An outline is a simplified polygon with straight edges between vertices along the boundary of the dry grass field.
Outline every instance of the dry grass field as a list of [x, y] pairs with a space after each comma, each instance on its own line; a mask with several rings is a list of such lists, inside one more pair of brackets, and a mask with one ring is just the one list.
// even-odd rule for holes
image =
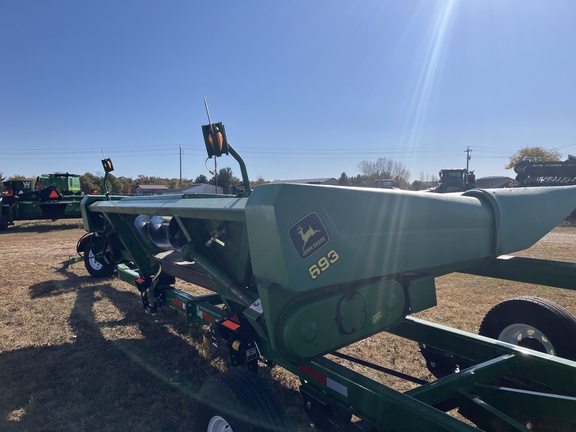
[[[19, 224], [0, 234], [0, 297], [0, 431], [123, 431], [191, 431], [195, 413], [195, 397], [204, 379], [225, 367], [221, 361], [207, 361], [199, 354], [202, 329], [184, 327], [179, 317], [169, 310], [153, 315], [143, 313], [139, 296], [131, 286], [114, 279], [92, 279], [81, 262], [61, 271], [58, 264], [75, 255], [76, 242], [84, 233], [79, 220], [53, 222], [35, 221]], [[476, 333], [483, 317], [490, 308], [502, 300], [519, 295], [536, 295], [555, 301], [576, 315], [576, 292], [489, 279], [453, 273], [438, 280], [438, 306], [418, 315], [424, 318]], [[419, 377], [431, 378], [415, 345], [384, 333], [347, 347], [344, 351]], [[296, 379], [276, 368], [271, 370], [262, 369], [298, 431], [314, 431], [301, 409]], [[576, 228], [565, 226], [557, 228], [532, 248], [517, 255], [568, 261], [576, 259]], [[410, 387], [380, 373], [367, 372], [376, 379], [402, 390]], [[180, 284], [179, 288], [194, 289]]]

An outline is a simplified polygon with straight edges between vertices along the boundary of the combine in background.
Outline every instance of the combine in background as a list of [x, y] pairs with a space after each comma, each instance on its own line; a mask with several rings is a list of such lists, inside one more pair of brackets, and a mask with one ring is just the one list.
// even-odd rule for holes
[[439, 173], [440, 182], [439, 186], [430, 190], [432, 192], [440, 193], [457, 192], [462, 192], [476, 188], [475, 176], [474, 172], [466, 169], [442, 169]]
[[567, 161], [543, 161], [537, 162], [526, 158], [519, 162], [513, 169], [517, 174], [516, 179], [520, 186], [553, 186], [576, 185], [576, 156], [569, 155]]
[[56, 173], [37, 177], [36, 181], [30, 180], [12, 180], [3, 182], [4, 188], [0, 201], [0, 230], [4, 230], [18, 220], [52, 219], [81, 218], [80, 205], [83, 195], [80, 185], [79, 175], [67, 173]]

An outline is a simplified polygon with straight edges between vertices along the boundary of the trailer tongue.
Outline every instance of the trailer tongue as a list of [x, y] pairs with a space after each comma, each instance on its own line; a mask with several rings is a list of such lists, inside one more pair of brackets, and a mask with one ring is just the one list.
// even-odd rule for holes
[[[576, 208], [576, 187], [492, 190], [472, 190], [459, 194], [444, 195], [382, 189], [367, 189], [291, 184], [267, 184], [251, 190], [243, 160], [228, 142], [222, 123], [202, 126], [209, 158], [230, 154], [240, 163], [244, 182], [237, 195], [181, 195], [141, 197], [86, 196], [82, 202], [82, 213], [87, 234], [78, 244], [88, 270], [93, 276], [117, 275], [140, 290], [144, 307], [153, 312], [167, 306], [180, 311], [188, 322], [207, 324], [206, 356], [213, 344], [228, 346], [232, 364], [241, 367], [209, 379], [200, 394], [198, 430], [290, 430], [280, 410], [255, 373], [260, 364], [279, 365], [300, 377], [305, 408], [317, 427], [324, 430], [527, 430], [522, 422], [528, 418], [551, 418], [570, 425], [576, 423], [576, 319], [559, 307], [525, 299], [513, 307], [550, 314], [557, 325], [534, 330], [529, 317], [490, 339], [413, 318], [409, 315], [436, 305], [435, 277], [458, 271], [518, 280], [533, 263], [499, 262], [496, 257], [531, 247]], [[384, 330], [419, 342], [430, 368], [438, 379], [401, 394], [331, 360], [327, 354]], [[542, 261], [537, 282], [559, 286], [554, 269], [561, 269], [560, 287], [576, 290], [576, 264]], [[210, 289], [214, 294], [195, 297], [172, 287], [177, 277]], [[470, 425], [444, 413], [456, 407], [477, 426]], [[528, 347], [510, 335], [516, 330], [524, 339], [535, 339]], [[362, 421], [351, 422], [352, 413]]]

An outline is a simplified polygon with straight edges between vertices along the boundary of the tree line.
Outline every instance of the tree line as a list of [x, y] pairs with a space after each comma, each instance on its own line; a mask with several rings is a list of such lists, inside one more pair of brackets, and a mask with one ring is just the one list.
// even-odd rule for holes
[[[404, 164], [381, 156], [375, 161], [361, 161], [357, 167], [360, 173], [355, 176], [349, 176], [343, 171], [338, 179], [338, 183], [344, 186], [375, 187], [378, 180], [391, 179], [395, 181], [397, 187], [403, 189], [421, 190], [429, 187], [439, 179], [435, 176], [425, 173], [420, 173], [419, 179], [410, 182], [411, 177], [410, 172]], [[148, 176], [141, 174], [135, 179], [129, 177], [109, 175], [107, 179], [107, 186], [110, 193], [125, 195], [134, 195], [137, 187], [143, 185], [163, 185], [170, 189], [185, 188], [193, 184], [202, 183], [221, 186], [224, 192], [228, 192], [230, 185], [239, 185], [242, 181], [234, 176], [231, 168], [227, 167], [219, 170], [217, 175], [209, 179], [202, 174], [193, 179], [182, 179], [182, 185], [179, 178], [167, 178], [152, 176]], [[521, 160], [527, 157], [535, 161], [560, 161], [561, 153], [555, 149], [548, 150], [538, 146], [528, 146], [519, 150], [509, 157], [509, 161], [505, 168], [510, 170]], [[82, 191], [87, 194], [95, 192], [103, 193], [103, 175], [87, 173], [80, 176], [80, 180]], [[0, 182], [7, 180], [28, 180], [26, 176], [19, 175], [12, 176], [7, 179], [0, 171]], [[268, 182], [261, 177], [252, 182], [252, 187]]]
[[[223, 168], [218, 171], [218, 175], [209, 179], [202, 174], [193, 179], [183, 178], [180, 184], [180, 178], [168, 178], [153, 176], [148, 176], [141, 174], [135, 179], [129, 177], [108, 175], [107, 180], [107, 188], [110, 193], [122, 195], [134, 195], [138, 186], [149, 185], [160, 185], [165, 186], [169, 189], [184, 189], [194, 184], [202, 183], [221, 186], [226, 193], [231, 185], [240, 184], [240, 180], [233, 175], [231, 168]], [[82, 190], [85, 194], [92, 193], [103, 193], [103, 175], [99, 174], [86, 173], [80, 176], [80, 182]]]
[[[344, 171], [338, 179], [339, 184], [344, 186], [375, 187], [378, 179], [392, 179], [396, 182], [396, 186], [403, 189], [412, 189], [419, 190], [427, 187], [428, 183], [436, 181], [435, 177], [421, 174], [420, 179], [410, 183], [410, 172], [403, 164], [383, 157], [375, 161], [363, 161], [357, 165], [361, 174], [354, 176], [348, 176]], [[180, 180], [176, 178], [168, 178], [140, 175], [135, 179], [109, 174], [107, 181], [107, 186], [110, 193], [125, 195], [134, 195], [137, 187], [143, 185], [163, 185], [170, 189], [180, 189]], [[200, 175], [193, 179], [182, 179], [182, 190], [193, 184], [203, 183], [220, 186], [226, 194], [229, 190], [230, 185], [239, 185], [242, 181], [234, 175], [231, 168], [227, 167], [219, 170], [218, 175], [208, 178], [204, 175]], [[94, 191], [102, 193], [103, 176], [87, 173], [80, 176], [81, 187], [84, 193], [90, 193]], [[270, 182], [261, 178], [251, 182], [251, 187]]]
[[[134, 195], [138, 186], [149, 185], [162, 185], [170, 189], [184, 189], [194, 184], [202, 183], [220, 186], [226, 194], [229, 189], [230, 185], [239, 185], [242, 181], [234, 175], [231, 168], [227, 167], [219, 170], [216, 176], [209, 178], [202, 174], [193, 179], [183, 178], [180, 185], [180, 178], [169, 178], [153, 176], [148, 176], [141, 174], [136, 178], [121, 176], [116, 176], [110, 173], [107, 178], [107, 188], [110, 193], [122, 195]], [[361, 173], [355, 176], [349, 176], [343, 171], [338, 180], [340, 185], [346, 186], [375, 187], [376, 181], [383, 178], [394, 179], [400, 188], [409, 189], [420, 182], [409, 183], [411, 172], [402, 164], [386, 158], [380, 158], [376, 161], [363, 161], [357, 165]], [[103, 174], [99, 173], [95, 174], [88, 172], [79, 176], [82, 191], [86, 194], [95, 193], [103, 193]], [[250, 183], [252, 187], [269, 182], [260, 177]], [[30, 180], [26, 176], [15, 175], [8, 178], [8, 180]], [[0, 181], [5, 180], [0, 172]]]

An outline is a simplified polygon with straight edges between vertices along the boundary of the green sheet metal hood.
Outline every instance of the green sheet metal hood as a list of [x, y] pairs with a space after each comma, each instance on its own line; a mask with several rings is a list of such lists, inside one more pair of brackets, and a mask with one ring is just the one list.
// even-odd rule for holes
[[576, 206], [576, 187], [554, 187], [483, 190], [478, 189], [462, 193], [440, 195], [423, 192], [289, 184], [268, 184], [256, 188], [248, 200], [245, 209], [253, 272], [256, 277], [276, 283], [289, 290], [304, 291], [366, 279], [409, 272], [428, 272], [435, 275], [447, 273], [487, 258], [528, 248], [563, 220]]

